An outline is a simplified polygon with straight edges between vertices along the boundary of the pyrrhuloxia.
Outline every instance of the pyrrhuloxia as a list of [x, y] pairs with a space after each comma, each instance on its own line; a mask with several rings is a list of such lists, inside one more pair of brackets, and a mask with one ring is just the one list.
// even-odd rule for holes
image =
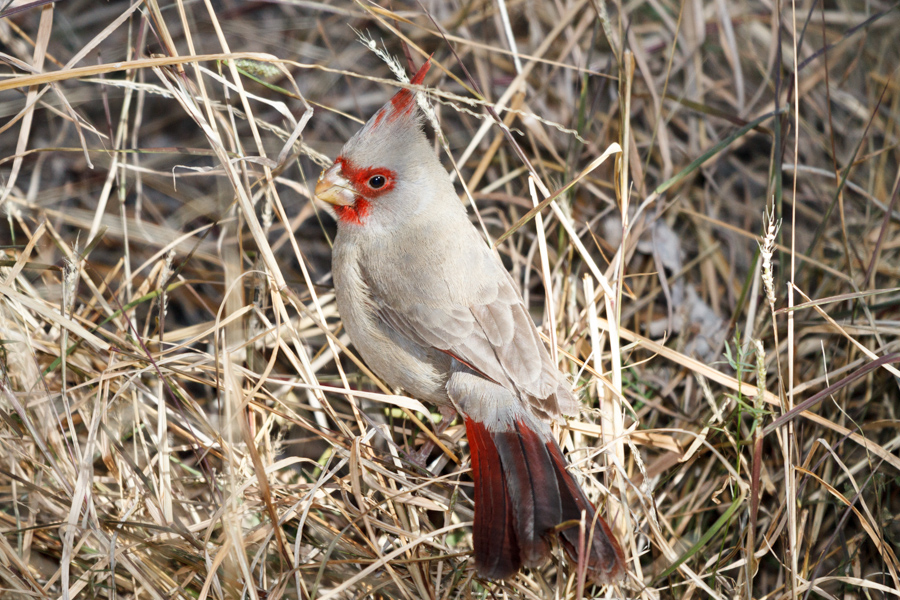
[[[535, 566], [548, 556], [551, 538], [562, 522], [579, 520], [584, 510], [589, 534], [596, 511], [566, 468], [566, 461], [547, 423], [561, 414], [573, 414], [578, 406], [568, 382], [552, 362], [509, 274], [471, 224], [448, 176], [424, 134], [414, 92], [403, 89], [386, 104], [346, 144], [332, 166], [323, 173], [316, 187], [316, 196], [333, 205], [339, 224], [333, 250], [333, 275], [338, 309], [354, 346], [373, 371], [391, 385], [401, 387], [413, 396], [443, 406], [451, 405], [463, 414], [470, 448], [475, 500], [474, 543], [476, 569], [481, 576], [500, 579], [514, 575], [523, 564]], [[585, 559], [595, 582], [614, 583], [625, 577], [624, 553], [603, 519], [599, 517]], [[559, 539], [572, 560], [577, 557], [579, 530], [577, 524], [559, 531]], [[426, 63], [411, 80], [420, 85], [431, 63]]]

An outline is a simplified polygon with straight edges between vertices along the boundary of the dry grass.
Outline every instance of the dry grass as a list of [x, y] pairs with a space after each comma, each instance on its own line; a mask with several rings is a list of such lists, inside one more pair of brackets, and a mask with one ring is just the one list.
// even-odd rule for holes
[[[4, 219], [0, 241], [0, 594], [5, 598], [577, 598], [581, 597], [844, 598], [898, 597], [900, 394], [898, 141], [900, 117], [900, 11], [889, 1], [786, 4], [776, 13], [771, 2], [545, 1], [395, 2], [105, 2], [70, 0], [58, 4], [0, 1], [3, 75], [0, 79], [0, 202]], [[434, 52], [428, 84], [450, 150], [482, 223], [522, 287], [533, 313], [581, 390], [584, 413], [559, 429], [576, 471], [624, 542], [631, 576], [616, 590], [581, 587], [576, 570], [557, 558], [503, 583], [478, 581], [471, 568], [471, 484], [463, 426], [451, 425], [423, 469], [406, 462], [407, 449], [435, 436], [424, 406], [385, 389], [355, 357], [336, 313], [329, 274], [333, 221], [310, 201], [311, 183], [348, 137], [393, 91], [389, 69], [356, 39], [355, 27], [417, 65]], [[624, 151], [596, 167], [511, 233], [535, 203], [572, 182], [614, 142]], [[514, 130], [510, 140], [484, 111], [487, 104]]]

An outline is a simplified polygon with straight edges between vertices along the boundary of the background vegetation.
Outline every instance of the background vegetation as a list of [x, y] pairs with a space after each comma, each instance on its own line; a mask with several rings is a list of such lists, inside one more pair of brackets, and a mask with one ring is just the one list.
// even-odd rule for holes
[[[900, 12], [892, 1], [777, 2], [548, 0], [187, 2], [66, 0], [54, 3], [0, 1], [0, 205], [0, 594], [5, 598], [576, 598], [593, 596], [691, 598], [896, 597], [898, 588], [900, 396], [898, 392], [900, 224], [898, 201]], [[558, 428], [574, 469], [619, 535], [629, 559], [629, 578], [616, 590], [593, 587], [559, 556], [504, 583], [477, 580], [471, 562], [471, 485], [463, 426], [453, 422], [422, 466], [406, 459], [435, 434], [426, 408], [382, 386], [355, 356], [335, 310], [330, 273], [331, 217], [309, 199], [315, 180], [346, 139], [395, 91], [397, 82], [372, 45], [415, 67], [434, 54], [427, 85], [450, 154], [435, 142], [447, 166], [458, 168], [461, 197], [505, 261], [583, 399], [583, 414]], [[554, 199], [536, 217], [529, 211], [549, 194]], [[598, 160], [615, 143], [623, 152]]]

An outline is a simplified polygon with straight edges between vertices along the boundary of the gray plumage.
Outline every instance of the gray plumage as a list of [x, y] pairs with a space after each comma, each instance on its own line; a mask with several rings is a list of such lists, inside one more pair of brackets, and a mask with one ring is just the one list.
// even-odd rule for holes
[[[449, 178], [423, 132], [413, 92], [402, 89], [345, 145], [339, 158], [320, 178], [315, 195], [333, 205], [339, 222], [333, 250], [333, 274], [338, 310], [355, 348], [371, 369], [390, 385], [401, 388], [414, 397], [463, 412], [470, 444], [475, 492], [475, 563], [482, 576], [501, 578], [514, 574], [522, 564], [537, 565], [549, 555], [549, 541], [560, 523], [579, 519], [583, 510], [591, 520], [595, 510], [565, 467], [565, 460], [547, 423], [560, 415], [576, 413], [578, 406], [567, 380], [552, 361], [510, 275], [469, 220]], [[620, 580], [624, 573], [624, 556], [601, 518], [586, 560], [597, 581], [605, 583]], [[559, 539], [571, 557], [578, 547], [578, 529], [562, 529]], [[427, 71], [427, 63], [412, 81], [419, 84]]]

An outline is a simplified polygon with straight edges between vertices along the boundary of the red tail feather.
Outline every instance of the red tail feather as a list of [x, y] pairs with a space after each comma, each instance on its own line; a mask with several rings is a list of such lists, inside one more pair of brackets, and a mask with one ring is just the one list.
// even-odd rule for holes
[[514, 575], [522, 565], [515, 533], [512, 507], [498, 452], [491, 435], [482, 424], [466, 418], [465, 423], [470, 447], [474, 485], [475, 514], [473, 536], [476, 568], [479, 574], [487, 578], [503, 579]]
[[[523, 563], [534, 566], [547, 557], [550, 551], [549, 536], [560, 523], [571, 520], [578, 521], [585, 510], [588, 529], [594, 521], [595, 510], [566, 468], [566, 461], [556, 441], [532, 430], [519, 420], [509, 431], [488, 431], [483, 424], [466, 417], [465, 421], [472, 457], [472, 470], [475, 488], [475, 519], [473, 532], [476, 569], [482, 577], [501, 579], [514, 575]], [[603, 519], [597, 517], [593, 536], [585, 558], [593, 579], [599, 584], [621, 581], [625, 573], [625, 560], [621, 548]], [[578, 561], [578, 527], [570, 527], [560, 532], [560, 540], [571, 560]]]
[[[600, 584], [615, 583], [622, 580], [625, 574], [625, 558], [621, 548], [609, 527], [602, 517], [596, 516], [596, 524], [588, 549], [586, 560], [595, 581]], [[563, 500], [562, 521], [573, 520], [580, 520], [582, 511], [585, 511], [586, 535], [590, 535], [593, 522], [595, 518], [595, 510], [583, 491], [566, 469], [566, 461], [556, 441], [551, 439], [546, 445], [553, 460], [557, 481], [562, 493]], [[578, 561], [579, 527], [570, 527], [560, 533], [561, 543], [572, 561]]]
[[561, 520], [561, 501], [553, 466], [544, 442], [536, 434], [519, 421], [513, 431], [493, 433], [496, 442], [512, 503], [521, 558], [526, 565], [537, 566], [550, 552], [549, 540], [545, 537]]

